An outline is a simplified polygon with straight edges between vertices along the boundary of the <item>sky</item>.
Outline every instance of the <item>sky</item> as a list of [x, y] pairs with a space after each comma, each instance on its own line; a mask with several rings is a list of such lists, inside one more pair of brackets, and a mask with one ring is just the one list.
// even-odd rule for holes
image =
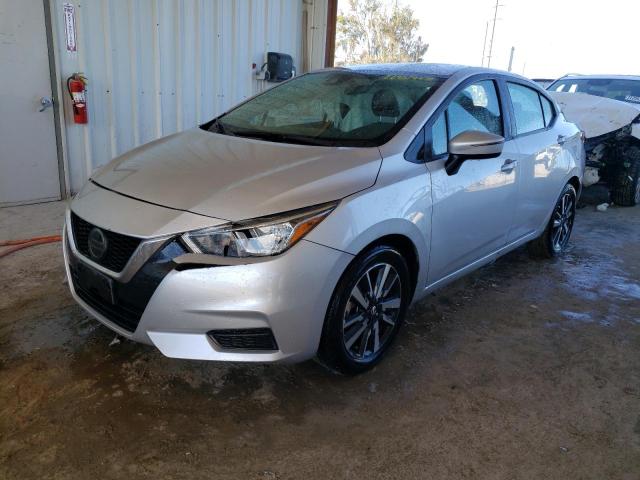
[[[598, 74], [640, 74], [640, 0], [608, 0], [601, 2], [590, 0], [500, 0], [491, 67], [507, 70], [511, 48], [515, 46], [513, 71], [531, 78], [556, 78], [567, 73]], [[486, 22], [493, 19], [495, 0], [399, 0], [400, 4], [410, 5], [420, 21], [419, 34], [430, 47], [423, 61], [429, 62], [452, 63], [480, 66], [482, 59]], [[346, 6], [346, 0], [341, 0], [339, 6]], [[489, 38], [493, 25], [489, 23]]]

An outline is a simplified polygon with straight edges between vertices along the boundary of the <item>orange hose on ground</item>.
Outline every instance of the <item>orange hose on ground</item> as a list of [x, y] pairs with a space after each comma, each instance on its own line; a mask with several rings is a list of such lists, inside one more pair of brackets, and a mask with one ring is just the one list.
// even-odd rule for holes
[[0, 241], [0, 246], [9, 246], [22, 244], [31, 242], [45, 240], [58, 241], [62, 240], [60, 235], [50, 235], [52, 236], [34, 237], [35, 238], [16, 240]]
[[57, 235], [56, 236], [38, 237], [32, 239], [20, 240], [6, 241], [0, 242], [0, 246], [9, 246], [9, 248], [0, 251], [0, 258], [4, 257], [19, 250], [33, 246], [61, 241], [61, 236]]

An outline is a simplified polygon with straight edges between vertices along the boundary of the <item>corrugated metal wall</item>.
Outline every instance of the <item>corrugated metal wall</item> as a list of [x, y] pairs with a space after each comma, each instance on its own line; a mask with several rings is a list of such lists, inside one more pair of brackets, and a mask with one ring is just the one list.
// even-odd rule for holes
[[[89, 80], [87, 96], [89, 125], [72, 124], [70, 104], [65, 88], [65, 130], [67, 171], [72, 191], [77, 191], [94, 170], [119, 154], [152, 140], [196, 125], [210, 119], [242, 100], [270, 86], [256, 79], [252, 64], [262, 65], [266, 51], [278, 51], [291, 54], [300, 73], [304, 44], [307, 65], [313, 68], [321, 67], [319, 50], [324, 52], [322, 14], [326, 7], [326, 0], [86, 0], [76, 1], [52, 0], [52, 14], [57, 46], [59, 77], [64, 81], [72, 72], [83, 71]], [[77, 53], [67, 53], [62, 18], [64, 2], [76, 6]], [[307, 29], [303, 31], [303, 10]]]

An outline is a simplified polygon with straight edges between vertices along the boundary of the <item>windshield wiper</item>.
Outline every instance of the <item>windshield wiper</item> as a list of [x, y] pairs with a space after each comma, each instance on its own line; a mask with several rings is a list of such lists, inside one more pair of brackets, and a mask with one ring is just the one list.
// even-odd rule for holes
[[256, 130], [242, 130], [240, 131], [235, 131], [234, 134], [242, 137], [259, 139], [269, 141], [287, 143], [291, 143], [307, 145], [324, 146], [333, 145], [335, 142], [317, 138], [281, 133]]
[[211, 128], [215, 127], [218, 133], [225, 135], [235, 136], [236, 134], [228, 129], [224, 125], [219, 119], [215, 119], [211, 126], [210, 125], [209, 131], [211, 131]]

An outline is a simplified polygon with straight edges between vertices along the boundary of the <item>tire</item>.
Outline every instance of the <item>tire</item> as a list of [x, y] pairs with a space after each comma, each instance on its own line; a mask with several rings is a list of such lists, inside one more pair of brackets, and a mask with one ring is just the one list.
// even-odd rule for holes
[[[328, 368], [343, 374], [354, 375], [370, 369], [380, 361], [391, 345], [403, 321], [413, 290], [407, 264], [402, 255], [394, 248], [387, 246], [376, 246], [357, 257], [349, 266], [341, 278], [333, 293], [327, 312], [318, 354], [319, 361]], [[377, 287], [382, 281], [382, 288]]]
[[625, 165], [620, 168], [613, 181], [611, 196], [613, 203], [622, 206], [632, 206], [640, 204], [640, 147], [632, 146], [625, 151], [623, 159]]
[[531, 241], [528, 246], [530, 254], [535, 258], [553, 258], [562, 254], [565, 250], [571, 235], [575, 217], [577, 198], [576, 189], [570, 184], [566, 184], [563, 190], [557, 201], [548, 224], [541, 236]]

